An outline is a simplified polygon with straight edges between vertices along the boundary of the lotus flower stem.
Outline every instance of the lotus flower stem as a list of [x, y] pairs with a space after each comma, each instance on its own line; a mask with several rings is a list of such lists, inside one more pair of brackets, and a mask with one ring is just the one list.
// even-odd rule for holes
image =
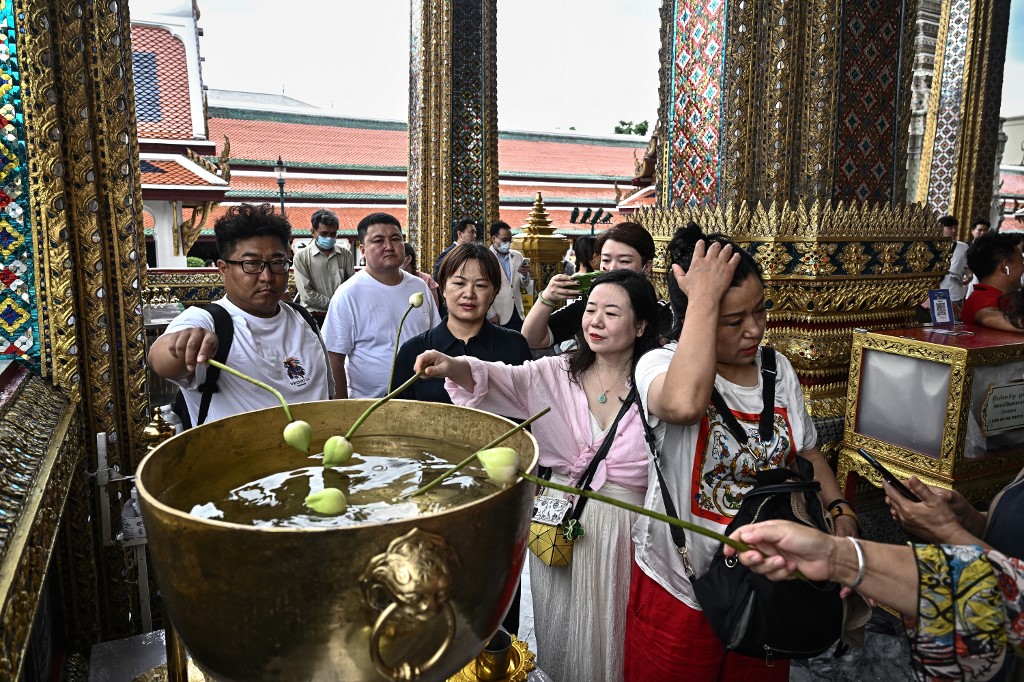
[[418, 372], [403, 384], [375, 402], [357, 419], [348, 431], [345, 436], [347, 440], [351, 441], [356, 431], [371, 414], [382, 405], [406, 389], [423, 376], [423, 371]]
[[216, 367], [233, 375], [239, 378], [249, 382], [271, 393], [279, 400], [289, 422], [294, 421], [290, 408], [282, 394], [276, 389], [265, 383], [250, 377], [241, 372], [215, 360], [210, 359], [206, 362], [211, 366]]
[[[613, 506], [677, 526], [720, 542], [733, 548], [740, 552], [745, 552], [753, 549], [749, 545], [698, 525], [658, 512], [641, 507], [588, 490], [584, 490], [543, 479], [521, 471], [518, 474], [523, 478], [540, 486], [546, 487], [575, 495], [579, 495], [609, 504]], [[794, 571], [793, 576], [805, 581], [809, 580], [799, 571]]]
[[395, 501], [400, 501], [423, 494], [437, 486], [444, 480], [469, 464], [476, 458], [477, 452], [492, 448], [532, 423], [549, 412], [551, 408], [549, 406], [496, 438], [448, 470], [440, 476], [417, 490], [399, 496]]
[[387, 386], [391, 387], [394, 375], [395, 365], [399, 348], [402, 330], [406, 319], [413, 309], [417, 307], [410, 299], [410, 304], [400, 321], [393, 351], [393, 356], [391, 366], [391, 370]]
[[538, 485], [563, 492], [586, 497], [632, 512], [659, 520], [705, 536], [733, 547], [739, 551], [747, 551], [752, 549], [745, 544], [695, 524], [654, 511], [615, 499], [590, 490], [584, 490], [567, 485], [557, 483], [534, 476], [525, 472], [520, 471], [519, 475], [523, 478]]

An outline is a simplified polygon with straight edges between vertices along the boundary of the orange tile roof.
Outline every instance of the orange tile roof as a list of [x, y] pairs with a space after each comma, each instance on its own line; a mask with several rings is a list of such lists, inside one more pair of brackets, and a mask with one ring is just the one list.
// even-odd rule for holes
[[[394, 216], [405, 226], [407, 222], [407, 208], [402, 206], [357, 207], [334, 206], [329, 208], [338, 215], [340, 224], [340, 233], [346, 236], [353, 236], [358, 222], [371, 212], [382, 211]], [[303, 206], [286, 206], [286, 215], [292, 226], [294, 236], [303, 237], [309, 234], [312, 214], [322, 206], [317, 205]], [[564, 232], [568, 234], [589, 233], [590, 226], [570, 223], [571, 208], [561, 209], [549, 209], [549, 216], [558, 232]], [[507, 208], [503, 207], [500, 212], [499, 218], [512, 226], [517, 233], [528, 221], [532, 209]], [[201, 233], [203, 237], [213, 237], [213, 222], [227, 212], [229, 205], [220, 204], [212, 210]], [[144, 213], [143, 225], [148, 235], [152, 233], [153, 221], [148, 213]], [[611, 224], [597, 224], [594, 229], [598, 232], [608, 228]]]
[[633, 152], [638, 149], [642, 151], [646, 144], [640, 137], [636, 147], [616, 146], [573, 141], [553, 142], [550, 136], [538, 136], [534, 139], [499, 139], [498, 149], [500, 173], [517, 172], [541, 175], [604, 176], [610, 178], [632, 178], [635, 169]]
[[133, 24], [131, 28], [138, 134], [140, 138], [179, 139], [193, 139], [193, 134], [187, 64], [184, 43], [167, 30], [159, 27]]
[[[407, 183], [404, 177], [394, 180], [380, 180], [329, 178], [299, 178], [286, 176], [286, 197], [294, 198], [298, 196], [325, 197], [336, 195], [394, 196], [404, 199], [407, 193]], [[276, 177], [262, 176], [248, 176], [233, 174], [230, 185], [232, 196], [263, 196], [269, 192], [275, 199], [280, 194]]]
[[1024, 197], [1024, 170], [1012, 170], [1004, 168], [1000, 170], [1000, 180], [1002, 184], [998, 191], [1000, 196], [1020, 197]]
[[[365, 201], [405, 200], [407, 195], [407, 183], [404, 179], [330, 178], [286, 177], [286, 201], [309, 199]], [[612, 206], [615, 200], [615, 190], [605, 185], [542, 184], [514, 184], [499, 181], [499, 194], [501, 202], [532, 202], [539, 190], [549, 203], [578, 205], [582, 207]], [[240, 175], [236, 173], [231, 178], [229, 197], [241, 201], [261, 200], [274, 201], [280, 196], [276, 177]]]
[[203, 187], [224, 187], [224, 183], [214, 183], [191, 170], [178, 161], [165, 159], [158, 160], [148, 159], [143, 155], [140, 159], [141, 181], [143, 185], [157, 185]]
[[[404, 170], [408, 162], [408, 138], [404, 122], [344, 118], [334, 116], [254, 111], [211, 106], [209, 122], [210, 138], [216, 140], [227, 136], [231, 141], [232, 160], [273, 162], [279, 155], [290, 165]], [[504, 177], [537, 177], [567, 179], [629, 180], [633, 177], [636, 157], [644, 151], [647, 142], [642, 138], [591, 137], [580, 135], [504, 131], [499, 133], [498, 147], [500, 174]]]
[[404, 128], [399, 130], [358, 128], [340, 128], [336, 126], [283, 123], [273, 121], [214, 117], [212, 113], [208, 121], [210, 140], [221, 140], [226, 136], [231, 140], [231, 158], [274, 161], [279, 155], [289, 164], [299, 163], [375, 167], [405, 168], [408, 162], [407, 137]]
[[[354, 231], [360, 220], [370, 214], [379, 211], [388, 213], [397, 218], [402, 225], [406, 226], [407, 212], [407, 206], [356, 207], [311, 205], [307, 206], [290, 206], [286, 204], [285, 211], [286, 216], [291, 225], [295, 236], [304, 236], [310, 234], [312, 214], [320, 208], [328, 208], [338, 216], [340, 225], [340, 232]], [[209, 217], [206, 224], [212, 235], [212, 224], [220, 217], [226, 213], [230, 205], [220, 204], [214, 208]], [[276, 208], [279, 204], [273, 203]]]

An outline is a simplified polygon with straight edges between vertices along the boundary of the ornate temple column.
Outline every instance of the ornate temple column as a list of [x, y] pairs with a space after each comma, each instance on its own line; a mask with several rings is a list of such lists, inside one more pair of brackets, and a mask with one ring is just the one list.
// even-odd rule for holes
[[962, 237], [966, 237], [974, 218], [989, 216], [995, 174], [999, 126], [999, 113], [1010, 9], [1010, 0], [949, 0], [944, 7], [937, 39], [934, 71], [916, 199], [921, 202], [927, 201], [940, 213], [958, 217]]
[[484, 227], [498, 218], [497, 100], [496, 91], [496, 0], [412, 0], [409, 133], [410, 149], [408, 199], [409, 239], [418, 243], [421, 263], [431, 263], [451, 241], [453, 224], [463, 218], [472, 218]]
[[[0, 332], [3, 356], [32, 371], [31, 401], [11, 404], [10, 411], [47, 402], [68, 405], [74, 416], [71, 427], [47, 428], [60, 418], [36, 411], [39, 418], [4, 422], [2, 438], [22, 444], [20, 448], [4, 448], [5, 456], [17, 458], [15, 464], [35, 467], [30, 475], [2, 480], [4, 505], [38, 487], [58, 491], [43, 515], [48, 524], [26, 528], [41, 559], [31, 564], [36, 572], [15, 575], [15, 590], [6, 594], [4, 608], [13, 603], [24, 607], [28, 622], [4, 622], [4, 632], [26, 637], [33, 615], [60, 521], [63, 543], [54, 550], [61, 606], [70, 638], [84, 647], [98, 640], [132, 634], [133, 570], [120, 547], [104, 547], [99, 530], [100, 507], [95, 482], [88, 473], [97, 469], [97, 435], [102, 433], [110, 464], [130, 473], [143, 453], [141, 435], [146, 422], [144, 337], [141, 310], [144, 258], [128, 3], [84, 3], [73, 0], [27, 0], [2, 3], [4, 47], [0, 52], [0, 86], [6, 165], [0, 172], [4, 218], [0, 223]], [[5, 642], [4, 663], [16, 670], [24, 650]], [[115, 519], [121, 506], [115, 495], [110, 501]]]
[[914, 3], [900, 0], [748, 0], [741, 2], [674, 0], [663, 4], [660, 126], [666, 142], [659, 155], [657, 208], [636, 214], [664, 247], [676, 228], [693, 219], [709, 232], [724, 232], [749, 248], [764, 269], [769, 317], [768, 340], [789, 356], [799, 373], [812, 416], [835, 418], [842, 414], [853, 327], [894, 327], [912, 322], [914, 309], [944, 269], [950, 243], [937, 239], [930, 211], [904, 205], [915, 25]]

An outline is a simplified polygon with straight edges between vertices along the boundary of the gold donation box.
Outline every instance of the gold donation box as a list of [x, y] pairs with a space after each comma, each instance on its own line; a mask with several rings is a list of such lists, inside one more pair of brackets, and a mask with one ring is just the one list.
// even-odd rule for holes
[[855, 451], [863, 448], [902, 480], [913, 474], [927, 484], [956, 489], [974, 502], [989, 501], [1020, 469], [1024, 461], [1024, 334], [964, 325], [949, 327], [927, 327], [871, 332], [854, 332], [843, 438], [837, 466], [838, 479], [849, 500], [855, 493], [854, 473], [880, 487], [881, 476]]

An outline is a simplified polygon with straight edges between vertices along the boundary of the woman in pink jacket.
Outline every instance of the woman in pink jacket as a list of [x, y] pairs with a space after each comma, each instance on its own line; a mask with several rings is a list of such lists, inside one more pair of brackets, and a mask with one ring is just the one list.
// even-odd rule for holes
[[[642, 504], [647, 486], [647, 449], [632, 387], [632, 373], [639, 356], [657, 345], [658, 307], [656, 292], [644, 275], [628, 270], [615, 270], [596, 278], [586, 306], [575, 352], [514, 366], [484, 362], [471, 357], [452, 358], [433, 350], [418, 356], [415, 369], [425, 369], [427, 376], [447, 377], [445, 386], [455, 404], [476, 407], [515, 418], [525, 418], [549, 406], [553, 410], [533, 424], [532, 432], [540, 445], [540, 466], [551, 468], [553, 481], [578, 485], [627, 399], [632, 402], [617, 425], [609, 451], [595, 468], [590, 488], [634, 504]], [[586, 504], [579, 520], [586, 533], [576, 540], [569, 567], [552, 567], [531, 556], [530, 572], [540, 668], [557, 681], [621, 680], [623, 675], [623, 642], [633, 549], [630, 534], [636, 515], [601, 503]]]

